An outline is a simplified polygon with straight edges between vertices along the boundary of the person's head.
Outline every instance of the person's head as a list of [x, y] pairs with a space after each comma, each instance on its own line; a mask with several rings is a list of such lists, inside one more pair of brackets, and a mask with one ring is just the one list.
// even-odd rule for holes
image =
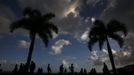
[[34, 63], [32, 60], [31, 63]]
[[73, 66], [73, 64], [70, 65]]

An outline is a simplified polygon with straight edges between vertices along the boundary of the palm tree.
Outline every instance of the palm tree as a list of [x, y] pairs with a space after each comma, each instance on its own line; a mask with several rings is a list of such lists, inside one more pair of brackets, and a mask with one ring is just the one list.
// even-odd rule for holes
[[95, 20], [94, 24], [93, 22], [94, 26], [90, 29], [92, 30], [89, 32], [89, 39], [90, 39], [88, 43], [88, 46], [89, 50], [92, 50], [92, 46], [97, 42], [99, 43], [99, 47], [101, 51], [102, 49], [102, 47], [105, 41], [107, 45], [107, 48], [109, 56], [113, 71], [115, 72], [113, 73], [116, 73], [116, 69], [115, 67], [114, 60], [110, 45], [108, 38], [111, 38], [116, 41], [119, 45], [121, 48], [123, 45], [123, 41], [124, 41], [120, 34], [122, 33], [118, 33], [118, 32], [122, 32], [123, 35], [124, 33], [125, 37], [127, 34], [127, 30], [124, 24], [123, 24], [116, 20], [112, 20], [106, 25], [100, 20]]
[[54, 16], [55, 18], [55, 15], [51, 13], [48, 13], [44, 15], [41, 14], [39, 10], [33, 10], [30, 8], [25, 8], [24, 13], [23, 11], [24, 17], [23, 19], [22, 17], [22, 19], [12, 23], [10, 27], [11, 32], [12, 32], [16, 29], [21, 28], [25, 29], [29, 31], [30, 39], [31, 39], [31, 43], [29, 49], [29, 51], [26, 64], [26, 71], [28, 71], [29, 65], [31, 61], [32, 53], [34, 48], [34, 44], [36, 35], [37, 35], [42, 39], [45, 44], [45, 47], [49, 46], [48, 45], [49, 40], [52, 39], [53, 35], [52, 36], [52, 32], [58, 33], [58, 29], [57, 26], [56, 26], [51, 22], [50, 21]]

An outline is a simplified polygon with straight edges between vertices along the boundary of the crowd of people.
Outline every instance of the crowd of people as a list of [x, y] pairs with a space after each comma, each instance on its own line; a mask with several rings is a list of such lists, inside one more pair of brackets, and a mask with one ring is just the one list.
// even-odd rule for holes
[[[65, 65], [61, 64], [59, 67], [59, 73], [61, 74], [65, 74], [69, 73], [71, 74], [78, 73], [74, 71], [74, 65], [72, 64], [67, 68], [63, 66]], [[36, 65], [34, 61], [31, 61], [28, 71], [28, 73], [36, 73], [34, 72], [41, 74], [43, 73], [43, 68], [42, 67], [38, 67], [37, 71], [35, 71], [36, 67]], [[12, 72], [15, 73], [25, 73], [25, 66], [26, 68], [25, 64], [21, 63], [19, 66], [16, 64]], [[103, 69], [103, 73], [106, 74], [110, 74], [110, 72], [106, 64], [104, 62], [103, 66], [104, 64]], [[47, 66], [47, 73], [50, 74], [52, 73], [52, 67], [49, 63]], [[81, 74], [87, 74], [88, 73], [86, 69], [85, 68], [81, 68], [79, 72]], [[89, 73], [92, 74], [96, 74], [96, 69], [94, 68], [92, 68]]]

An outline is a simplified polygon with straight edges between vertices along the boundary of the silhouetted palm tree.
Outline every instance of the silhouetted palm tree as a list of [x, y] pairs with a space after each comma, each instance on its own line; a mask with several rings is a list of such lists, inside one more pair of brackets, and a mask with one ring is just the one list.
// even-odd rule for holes
[[12, 32], [16, 29], [21, 28], [25, 29], [29, 31], [30, 39], [31, 39], [31, 43], [29, 49], [29, 51], [26, 64], [27, 70], [28, 70], [31, 59], [34, 46], [35, 38], [37, 34], [41, 39], [42, 39], [45, 44], [45, 47], [49, 46], [48, 45], [49, 40], [52, 39], [53, 35], [52, 36], [52, 32], [58, 33], [58, 29], [57, 26], [55, 26], [52, 22], [48, 21], [51, 20], [54, 16], [55, 18], [55, 15], [51, 13], [48, 13], [44, 15], [41, 14], [40, 11], [36, 10], [32, 10], [31, 8], [25, 8], [24, 13], [23, 11], [24, 18], [22, 18], [22, 19], [12, 23], [10, 27], [11, 32]]
[[124, 24], [121, 23], [116, 20], [112, 20], [106, 25], [100, 20], [96, 20], [93, 24], [95, 25], [92, 27], [90, 32], [89, 33], [89, 39], [90, 39], [88, 43], [88, 46], [89, 50], [92, 50], [92, 46], [97, 42], [99, 43], [99, 46], [100, 50], [101, 50], [104, 43], [106, 41], [108, 53], [109, 53], [109, 57], [111, 62], [112, 68], [115, 74], [116, 72], [116, 70], [114, 62], [113, 56], [110, 45], [108, 39], [108, 38], [112, 38], [113, 40], [117, 41], [120, 47], [124, 46], [123, 45], [123, 41], [124, 41], [120, 34], [122, 34], [117, 32], [122, 32], [126, 37], [127, 33], [127, 30]]

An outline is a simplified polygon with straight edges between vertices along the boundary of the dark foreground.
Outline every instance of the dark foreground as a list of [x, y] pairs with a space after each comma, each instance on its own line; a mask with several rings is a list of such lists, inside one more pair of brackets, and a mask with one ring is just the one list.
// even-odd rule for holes
[[31, 73], [17, 72], [7, 72], [0, 70], [0, 75], [130, 75], [134, 75], [134, 64], [132, 65], [128, 65], [124, 67], [120, 68], [117, 69], [117, 73], [116, 74], [112, 74], [114, 73], [111, 71], [103, 73], [99, 73], [95, 71], [85, 72], [78, 72], [80, 73], [75, 72], [72, 74], [70, 72], [62, 73], [63, 74], [59, 73], [48, 73], [50, 74], [46, 73], [45, 73], [41, 71], [42, 72], [38, 71], [40, 72]]
[[123, 73], [111, 74], [105, 74], [101, 73], [93, 74], [88, 74], [90, 73], [84, 74], [77, 73], [71, 74], [70, 73], [64, 74], [55, 73], [51, 74], [45, 73], [40, 74], [36, 73], [33, 74], [29, 73], [0, 73], [0, 75], [134, 75], [134, 72], [130, 72], [132, 73]]

